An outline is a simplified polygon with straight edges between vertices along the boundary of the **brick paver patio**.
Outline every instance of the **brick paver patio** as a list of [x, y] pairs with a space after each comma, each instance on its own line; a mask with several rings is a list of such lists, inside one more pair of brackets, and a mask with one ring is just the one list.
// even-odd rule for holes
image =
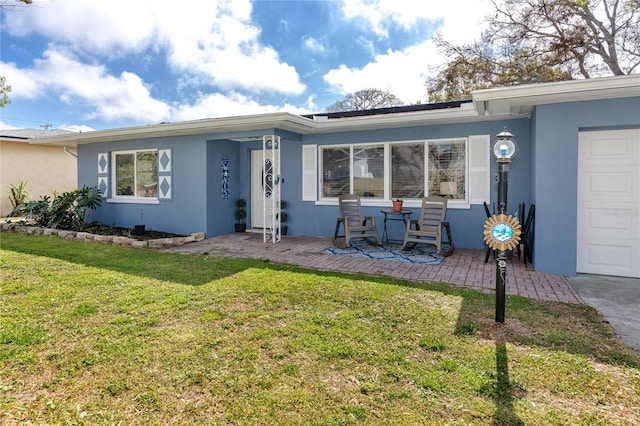
[[[164, 251], [188, 253], [204, 253], [218, 257], [239, 257], [268, 259], [275, 262], [292, 264], [311, 269], [336, 271], [350, 273], [363, 273], [378, 276], [387, 276], [409, 280], [426, 282], [439, 281], [462, 287], [467, 287], [487, 293], [495, 293], [495, 263], [492, 258], [486, 265], [484, 262], [485, 250], [457, 249], [439, 265], [426, 265], [380, 260], [356, 258], [320, 253], [333, 245], [331, 239], [318, 237], [286, 236], [278, 243], [263, 243], [263, 234], [247, 232], [227, 234], [180, 246], [164, 249]], [[533, 299], [574, 303], [584, 303], [565, 276], [538, 272], [525, 268], [523, 262], [515, 258], [507, 264], [507, 294], [524, 296]]]

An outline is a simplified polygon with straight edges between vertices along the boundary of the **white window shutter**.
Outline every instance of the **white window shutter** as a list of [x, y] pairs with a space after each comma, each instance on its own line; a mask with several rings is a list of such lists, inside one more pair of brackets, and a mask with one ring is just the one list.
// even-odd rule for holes
[[162, 149], [158, 151], [158, 198], [161, 200], [172, 200], [173, 196], [172, 177], [172, 149]]
[[102, 196], [107, 199], [109, 195], [109, 158], [109, 153], [98, 153], [98, 187], [102, 192]]
[[470, 197], [469, 195], [470, 204], [481, 204], [484, 202], [490, 203], [490, 147], [491, 135], [471, 135], [469, 138], [469, 163], [470, 167], [469, 174], [469, 187]]
[[302, 145], [302, 201], [316, 201], [317, 197], [317, 175], [316, 171], [317, 163], [317, 145]]

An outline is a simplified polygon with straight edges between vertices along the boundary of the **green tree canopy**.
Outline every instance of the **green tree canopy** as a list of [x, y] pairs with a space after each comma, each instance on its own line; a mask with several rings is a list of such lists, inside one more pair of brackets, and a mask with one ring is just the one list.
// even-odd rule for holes
[[10, 103], [10, 101], [8, 95], [11, 90], [11, 86], [6, 83], [6, 79], [5, 77], [0, 75], [0, 108], [1, 108]]

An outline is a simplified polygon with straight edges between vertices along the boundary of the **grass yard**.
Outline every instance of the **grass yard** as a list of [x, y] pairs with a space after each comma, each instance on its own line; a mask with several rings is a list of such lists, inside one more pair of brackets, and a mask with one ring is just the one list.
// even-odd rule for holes
[[311, 271], [257, 260], [220, 259], [199, 255], [181, 255], [42, 236], [4, 233], [0, 235], [0, 424], [67, 424], [90, 425], [134, 424], [307, 425], [415, 425], [436, 424], [619, 425], [640, 424], [640, 355], [616, 340], [611, 328], [591, 307], [535, 301], [519, 297], [508, 297], [505, 325], [494, 323], [494, 297], [441, 284], [426, 285], [391, 279]]

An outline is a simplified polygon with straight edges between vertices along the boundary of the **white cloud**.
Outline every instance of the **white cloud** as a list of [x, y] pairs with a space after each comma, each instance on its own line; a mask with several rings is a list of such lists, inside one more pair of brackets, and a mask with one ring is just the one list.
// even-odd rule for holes
[[342, 7], [342, 16], [348, 20], [358, 20], [366, 23], [373, 32], [380, 37], [388, 37], [390, 26], [395, 25], [408, 30], [420, 20], [427, 20], [435, 23], [442, 22], [442, 26], [440, 30], [447, 39], [457, 43], [478, 37], [484, 25], [485, 16], [494, 8], [490, 1], [462, 0], [433, 1], [427, 2], [423, 0], [343, 0]]
[[57, 127], [60, 129], [75, 132], [85, 132], [94, 131], [95, 129], [89, 126], [83, 125], [68, 125], [64, 124]]
[[[484, 18], [492, 9], [492, 3], [469, 0], [455, 0], [427, 3], [421, 0], [344, 0], [343, 11], [345, 18], [351, 20], [358, 19], [367, 22], [373, 32], [381, 37], [386, 37], [391, 24], [407, 28], [416, 23], [419, 18], [440, 23], [436, 29], [446, 40], [456, 43], [468, 42], [479, 37], [484, 26]], [[370, 62], [364, 66], [351, 68], [341, 65], [325, 74], [324, 80], [340, 93], [345, 94], [368, 88], [376, 88], [389, 91], [407, 103], [427, 100], [425, 84], [427, 77], [434, 74], [437, 67], [446, 63], [447, 59], [440, 54], [431, 38], [422, 42], [399, 51], [388, 51], [374, 56]]]
[[[298, 96], [307, 90], [295, 67], [283, 61], [277, 51], [261, 41], [261, 30], [253, 22], [253, 0], [193, 0], [185, 4], [171, 0], [119, 0], [101, 1], [71, 0], [43, 1], [3, 18], [3, 30], [17, 36], [46, 39], [51, 43], [42, 55], [26, 66], [19, 62], [0, 62], [0, 72], [13, 87], [10, 98], [33, 100], [57, 97], [77, 110], [86, 111], [86, 117], [98, 120], [128, 120], [147, 123], [281, 111], [303, 114], [317, 110], [313, 96], [302, 105], [291, 105], [284, 96]], [[441, 58], [430, 40], [399, 50], [389, 50], [380, 55], [375, 39], [388, 37], [390, 28], [412, 29], [419, 20], [433, 22], [447, 40], [458, 42], [479, 36], [482, 18], [491, 8], [491, 3], [471, 0], [451, 0], [444, 2], [425, 2], [421, 0], [344, 0], [342, 8], [338, 2], [332, 7], [346, 20], [327, 22], [327, 32], [303, 38], [301, 48], [304, 53], [323, 56], [327, 62], [321, 67], [307, 71], [305, 82], [313, 80], [310, 76], [324, 68], [338, 51], [327, 46], [341, 43], [332, 39], [332, 25], [351, 25], [356, 22], [365, 26], [371, 31], [348, 41], [364, 45], [371, 53], [371, 62], [349, 68], [343, 65], [326, 73], [323, 80], [342, 94], [370, 87], [389, 90], [408, 103], [426, 99], [424, 82], [431, 66], [443, 64], [446, 58]], [[153, 97], [154, 87], [147, 81], [160, 81], [172, 85], [181, 96], [191, 96], [194, 91], [202, 93], [193, 101], [167, 101]], [[132, 59], [139, 65], [149, 64], [150, 71], [133, 72], [121, 65]], [[172, 74], [172, 81], [151, 72], [164, 61]], [[326, 93], [326, 87], [313, 87], [313, 93]], [[276, 23], [285, 31], [287, 22]], [[274, 98], [274, 94], [285, 95], [280, 99]], [[168, 95], [171, 90], [157, 90]], [[372, 31], [378, 37], [369, 37]]]
[[237, 7], [244, 3], [234, 0], [231, 11], [223, 8], [214, 23], [210, 20], [193, 20], [191, 15], [184, 17], [184, 25], [175, 25], [171, 19], [161, 19], [162, 24], [171, 23], [171, 25], [160, 25], [160, 30], [167, 38], [170, 50], [168, 60], [172, 68], [181, 72], [194, 73], [210, 79], [210, 83], [226, 90], [241, 89], [256, 93], [264, 91], [269, 91], [290, 94], [301, 94], [305, 89], [294, 67], [280, 61], [278, 53], [272, 48], [261, 45], [258, 41], [260, 30], [250, 23], [250, 7]]
[[304, 48], [315, 54], [325, 55], [329, 50], [329, 49], [324, 41], [318, 39], [311, 36], [306, 36], [308, 37], [303, 38], [302, 43]]
[[3, 64], [3, 72], [7, 71], [8, 80], [17, 88], [12, 91], [12, 97], [24, 97], [32, 99], [49, 94], [57, 93], [60, 99], [67, 104], [85, 104], [91, 109], [88, 118], [98, 118], [106, 121], [120, 119], [133, 119], [140, 122], [152, 122], [161, 121], [169, 116], [169, 107], [164, 103], [152, 98], [149, 89], [137, 75], [124, 71], [117, 77], [109, 74], [105, 66], [83, 64], [65, 50], [58, 50], [53, 46], [43, 54], [43, 58], [35, 60], [33, 68], [17, 69], [13, 64]]
[[149, 1], [129, 1], [117, 0], [103, 1], [65, 0], [60, 2], [43, 2], [20, 10], [4, 22], [7, 31], [18, 36], [33, 34], [39, 34], [57, 43], [65, 43], [87, 52], [117, 56], [125, 50], [137, 50], [149, 42], [154, 32], [154, 25]]
[[3, 121], [0, 120], [0, 130], [9, 130], [20, 129], [17, 127], [15, 127], [3, 122]]
[[435, 55], [435, 50], [433, 44], [428, 42], [419, 45], [413, 46], [403, 51], [390, 51], [383, 55], [376, 56], [373, 61], [361, 68], [349, 68], [344, 65], [330, 71], [324, 77], [325, 81], [334, 87], [342, 94], [352, 93], [362, 89], [373, 88], [389, 91], [398, 97], [405, 103], [414, 103], [418, 101], [426, 101], [426, 91], [424, 84], [427, 77], [427, 66], [429, 57]]
[[40, 93], [40, 88], [36, 80], [34, 79], [30, 70], [21, 69], [17, 67], [15, 63], [11, 62], [8, 63], [0, 62], [0, 74], [6, 77], [6, 81], [12, 88], [10, 94], [10, 98], [21, 98], [33, 99], [37, 98]]
[[245, 95], [235, 92], [225, 94], [217, 93], [205, 95], [201, 95], [193, 105], [182, 105], [175, 107], [172, 113], [171, 121], [183, 121], [207, 118], [224, 117], [267, 113], [284, 111], [294, 114], [306, 114], [311, 112], [316, 108], [313, 97], [308, 98], [305, 106], [299, 107], [286, 103], [280, 106], [274, 105], [265, 105]]
[[422, 0], [343, 0], [342, 11], [345, 18], [350, 20], [355, 19], [361, 20], [368, 24], [373, 32], [380, 37], [389, 37], [389, 26], [392, 24], [398, 25], [404, 28], [408, 28], [415, 23], [418, 18], [424, 17], [423, 14], [428, 15], [428, 11], [432, 5]]
[[116, 0], [102, 1], [66, 0], [27, 8], [6, 21], [8, 31], [15, 35], [40, 34], [59, 44], [64, 44], [90, 58], [115, 58], [137, 53], [149, 48], [159, 52], [166, 50], [168, 54], [167, 61], [175, 73], [196, 75], [200, 84], [217, 85], [225, 89], [239, 89], [255, 92], [269, 91], [290, 94], [302, 94], [306, 88], [301, 82], [295, 68], [279, 60], [278, 52], [258, 41], [260, 30], [251, 24], [252, 4], [250, 0], [193, 0], [187, 3], [180, 3], [173, 0]]

